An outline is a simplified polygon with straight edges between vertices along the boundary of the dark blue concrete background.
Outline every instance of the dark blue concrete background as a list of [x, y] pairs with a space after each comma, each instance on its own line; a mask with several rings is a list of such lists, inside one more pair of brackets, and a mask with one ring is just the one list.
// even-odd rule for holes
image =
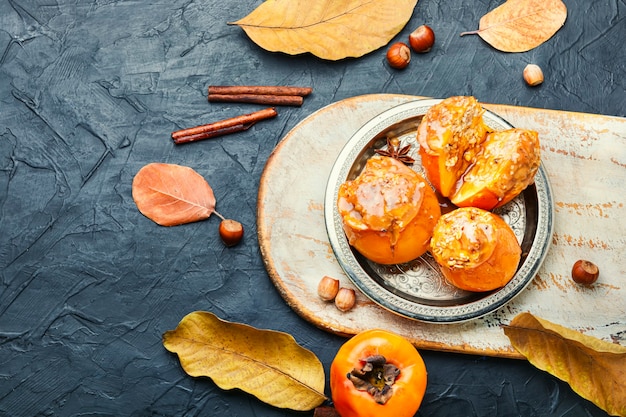
[[[191, 310], [208, 310], [227, 320], [288, 332], [320, 358], [327, 370], [343, 338], [321, 331], [299, 317], [286, 305], [266, 275], [256, 236], [257, 190], [265, 162], [279, 140], [302, 119], [331, 102], [362, 94], [395, 93], [440, 97], [472, 94], [483, 102], [626, 116], [626, 5], [623, 0], [590, 2], [566, 0], [569, 13], [564, 27], [548, 42], [529, 52], [517, 54], [498, 52], [476, 36], [459, 37], [460, 32], [477, 29], [480, 16], [499, 5], [498, 1], [420, 0], [408, 24], [394, 40], [406, 40], [409, 33], [423, 22], [433, 26], [438, 41], [431, 53], [415, 56], [406, 71], [391, 70], [385, 63], [385, 47], [358, 59], [329, 62], [307, 55], [293, 57], [265, 51], [251, 42], [239, 27], [226, 25], [249, 14], [261, 1], [0, 0], [0, 416], [312, 416], [273, 408], [244, 393], [218, 389], [210, 379], [187, 377], [175, 356], [163, 349], [161, 336]], [[522, 361], [423, 351], [430, 379], [419, 416], [602, 416], [606, 414], [574, 393], [567, 385]], [[207, 179], [215, 191], [219, 212], [244, 223], [247, 237], [238, 247], [225, 248], [217, 237], [219, 218], [173, 228], [159, 227], [138, 212], [131, 196], [131, 179], [143, 165], [156, 161], [191, 166]], [[278, 118], [260, 123], [245, 133], [178, 147], [169, 139], [172, 131], [258, 110], [259, 106], [206, 102], [206, 88], [210, 84], [307, 85], [315, 90], [301, 108], [280, 108]], [[546, 80], [540, 87], [528, 88], [520, 76], [527, 62], [542, 66]]]

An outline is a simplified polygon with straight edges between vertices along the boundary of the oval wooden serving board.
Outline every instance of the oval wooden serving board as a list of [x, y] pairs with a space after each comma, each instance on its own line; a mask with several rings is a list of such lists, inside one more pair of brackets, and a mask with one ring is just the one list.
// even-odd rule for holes
[[[420, 322], [400, 316], [379, 306], [357, 291], [357, 305], [347, 313], [340, 312], [332, 303], [324, 303], [317, 295], [317, 284], [325, 274], [341, 280], [341, 286], [354, 287], [337, 262], [327, 236], [324, 215], [324, 199], [328, 176], [338, 154], [344, 145], [361, 126], [373, 117], [392, 107], [421, 97], [401, 95], [376, 94], [350, 98], [324, 107], [303, 120], [286, 135], [269, 158], [261, 179], [258, 201], [258, 234], [261, 252], [269, 275], [283, 298], [295, 312], [318, 327], [334, 333], [349, 336], [370, 328], [383, 328], [406, 336], [417, 348], [496, 356], [520, 358], [501, 329], [517, 314], [526, 311], [545, 319], [611, 342], [626, 345], [626, 210], [626, 118], [487, 104], [483, 105], [515, 126], [538, 131], [541, 140], [542, 160], [552, 186], [555, 208], [555, 227], [551, 246], [543, 265], [527, 289], [502, 308], [484, 317], [460, 324], [437, 324]], [[591, 260], [601, 268], [600, 279], [591, 287], [581, 287], [572, 281], [570, 274], [572, 263], [581, 258]]]

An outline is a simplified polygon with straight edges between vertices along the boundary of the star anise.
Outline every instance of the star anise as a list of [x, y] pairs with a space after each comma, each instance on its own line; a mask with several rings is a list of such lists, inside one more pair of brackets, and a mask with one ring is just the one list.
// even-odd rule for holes
[[376, 149], [375, 152], [380, 155], [394, 158], [408, 165], [412, 164], [416, 161], [412, 157], [408, 156], [411, 146], [411, 144], [406, 145], [400, 149], [400, 141], [396, 138], [393, 139], [387, 138], [387, 145], [386, 149]]

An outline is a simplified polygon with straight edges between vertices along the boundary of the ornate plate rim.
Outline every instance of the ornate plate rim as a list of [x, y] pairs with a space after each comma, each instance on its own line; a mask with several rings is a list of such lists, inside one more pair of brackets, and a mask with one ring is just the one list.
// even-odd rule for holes
[[[419, 99], [392, 107], [376, 116], [366, 123], [348, 140], [336, 159], [329, 175], [324, 200], [324, 214], [327, 232], [332, 249], [341, 267], [355, 286], [375, 303], [392, 312], [408, 318], [431, 323], [458, 323], [478, 318], [493, 312], [502, 307], [509, 302], [530, 284], [546, 257], [551, 241], [553, 229], [554, 208], [551, 189], [546, 172], [541, 164], [535, 179], [535, 187], [537, 191], [537, 222], [535, 235], [528, 254], [515, 275], [506, 286], [480, 299], [459, 305], [449, 306], [428, 305], [403, 298], [383, 288], [371, 278], [352, 253], [346, 237], [341, 226], [342, 221], [335, 204], [339, 186], [345, 179], [360, 152], [382, 131], [407, 119], [421, 116], [433, 105], [444, 99]], [[485, 110], [485, 119], [504, 126], [513, 127], [510, 123], [489, 110]]]

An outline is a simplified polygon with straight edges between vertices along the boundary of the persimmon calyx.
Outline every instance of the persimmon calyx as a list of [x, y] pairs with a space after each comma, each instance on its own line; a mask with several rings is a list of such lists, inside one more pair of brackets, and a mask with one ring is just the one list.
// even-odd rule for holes
[[378, 404], [384, 404], [393, 396], [393, 385], [400, 374], [400, 370], [394, 365], [387, 362], [385, 357], [381, 355], [373, 355], [361, 360], [364, 364], [361, 369], [354, 368], [347, 376], [357, 390], [368, 392]]

